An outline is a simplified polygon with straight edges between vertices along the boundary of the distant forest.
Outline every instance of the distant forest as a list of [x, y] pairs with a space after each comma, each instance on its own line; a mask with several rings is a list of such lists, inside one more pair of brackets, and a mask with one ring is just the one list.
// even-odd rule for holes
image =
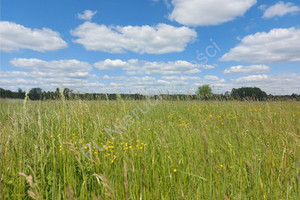
[[[207, 92], [205, 93], [201, 92], [201, 87], [199, 87], [197, 93], [189, 95], [187, 94], [159, 94], [160, 98], [167, 100], [217, 100], [221, 101], [232, 100], [248, 100], [259, 101], [276, 100], [283, 101], [290, 100], [299, 101], [300, 99], [300, 94], [284, 95], [268, 95], [260, 89], [255, 87], [244, 87], [236, 89], [235, 88], [230, 92], [226, 92], [223, 94], [214, 94], [211, 92]], [[44, 91], [40, 88], [33, 88], [28, 92], [27, 97], [31, 100], [57, 100], [61, 99], [70, 100], [74, 100], [78, 99], [85, 100], [116, 100], [121, 97], [124, 100], [143, 100], [147, 98], [147, 95], [137, 94], [114, 94], [92, 93], [76, 93], [72, 90], [68, 88], [64, 88], [62, 91], [58, 88], [54, 91]], [[0, 98], [13, 99], [24, 99], [26, 96], [26, 92], [19, 88], [17, 92], [15, 92], [1, 88], [0, 89]], [[154, 98], [158, 98], [158, 94], [151, 97]]]

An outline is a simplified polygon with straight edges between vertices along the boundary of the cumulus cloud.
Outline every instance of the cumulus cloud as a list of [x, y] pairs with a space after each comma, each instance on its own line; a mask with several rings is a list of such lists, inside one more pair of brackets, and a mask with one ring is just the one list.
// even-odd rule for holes
[[[36, 59], [15, 59], [10, 62], [16, 67], [20, 67], [23, 71], [14, 71], [0, 72], [0, 85], [7, 89], [16, 90], [17, 88], [28, 89], [26, 88], [40, 87], [46, 90], [54, 90], [61, 85], [81, 92], [122, 93], [147, 93], [147, 91], [159, 91], [160, 93], [183, 94], [195, 93], [197, 87], [206, 84], [210, 85], [215, 93], [223, 93], [229, 91], [233, 88], [245, 87], [259, 87], [268, 93], [277, 94], [288, 94], [300, 92], [300, 76], [297, 74], [289, 74], [267, 75], [263, 74], [244, 76], [229, 80], [213, 75], [206, 75], [203, 77], [196, 75], [182, 75], [184, 74], [155, 76], [150, 75], [142, 76], [137, 75], [133, 76], [115, 76], [105, 75], [101, 78], [103, 82], [99, 82], [99, 78], [91, 74], [91, 66], [87, 63], [74, 60], [45, 61]], [[57, 70], [52, 66], [58, 66]], [[70, 65], [74, 66], [72, 71]]]
[[213, 69], [219, 65], [215, 64], [211, 65], [206, 64], [205, 65], [201, 65], [199, 66], [203, 69]]
[[117, 87], [124, 87], [126, 84], [126, 88], [132, 88], [130, 89], [137, 88], [147, 88], [155, 86], [156, 87], [170, 85], [171, 83], [171, 82], [164, 80], [158, 79], [154, 77], [147, 76], [143, 77], [123, 77], [125, 76], [118, 77], [114, 77], [106, 75], [105, 74], [104, 79], [109, 80], [113, 80], [113, 82], [110, 82], [110, 86]]
[[97, 11], [87, 10], [86, 9], [83, 13], [79, 13], [78, 12], [77, 17], [82, 20], [86, 20], [90, 21], [95, 14], [97, 14]]
[[90, 74], [92, 67], [90, 64], [73, 59], [74, 60], [68, 60], [46, 61], [38, 59], [16, 58], [10, 61], [11, 65], [12, 65], [21, 69], [25, 71], [3, 71], [0, 76], [1, 78], [0, 84], [5, 88], [15, 90], [13, 89], [19, 88], [28, 89], [26, 88], [40, 87], [46, 90], [52, 90], [60, 86], [67, 87], [71, 88], [75, 90], [80, 90], [81, 92], [88, 91], [98, 91], [105, 85], [98, 81], [98, 77], [94, 74]]
[[262, 10], [262, 11], [266, 10], [267, 6], [268, 5], [263, 4], [259, 6], [258, 9]]
[[53, 77], [84, 77], [88, 75], [88, 73], [92, 68], [89, 63], [79, 61], [74, 59], [72, 60], [67, 60], [51, 61], [49, 62], [38, 59], [16, 58], [10, 61], [10, 63], [14, 66], [30, 71], [33, 75]]
[[163, 76], [161, 77], [162, 79], [170, 82], [173, 87], [171, 88], [174, 88], [169, 90], [172, 91], [177, 91], [174, 93], [190, 94], [190, 93], [194, 94], [197, 89], [198, 86], [202, 86], [203, 85], [208, 84], [213, 88], [214, 92], [220, 93], [226, 90], [224, 89], [227, 85], [225, 79], [212, 75], [207, 75], [202, 78], [198, 76], [195, 76], [185, 75], [183, 76]]
[[101, 70], [110, 70], [119, 69], [117, 68], [121, 69], [129, 66], [129, 63], [126, 62], [119, 59], [114, 60], [108, 59], [107, 59], [103, 61], [100, 61], [94, 64], [94, 66]]
[[136, 84], [144, 84], [142, 85], [148, 84], [152, 84], [150, 85], [155, 84], [152, 82], [156, 80], [156, 78], [148, 76], [142, 77], [133, 77], [117, 76], [112, 76], [104, 75], [103, 78], [107, 80], [116, 80], [120, 81], [133, 82]]
[[300, 61], [300, 29], [292, 27], [287, 29], [282, 28], [270, 30], [268, 33], [264, 32], [259, 32], [253, 35], [249, 35], [243, 38], [240, 44], [233, 48], [220, 59], [223, 61], [230, 61], [232, 60], [242, 62], [262, 63], [279, 62], [295, 62]]
[[172, 5], [173, 3], [174, 8], [170, 15], [169, 14], [169, 19], [188, 26], [199, 26], [214, 25], [218, 25], [235, 19], [236, 17], [244, 15], [244, 13], [254, 5], [256, 4], [256, 0], [200, 0], [202, 1], [196, 0], [172, 0]]
[[284, 94], [299, 93], [300, 91], [300, 75], [291, 73], [293, 74], [288, 74], [266, 75], [251, 75], [243, 77], [240, 77], [236, 79], [231, 79], [232, 83], [231, 87], [235, 87], [235, 88], [244, 86], [249, 87], [258, 87], [270, 94]]
[[196, 76], [164, 76], [161, 78], [168, 80], [183, 81], [187, 81], [191, 80], [196, 81], [200, 81], [201, 79], [200, 77]]
[[1, 78], [14, 77], [26, 77], [30, 75], [26, 72], [18, 71], [10, 71], [6, 72], [4, 71], [0, 71], [0, 76]]
[[21, 49], [28, 49], [41, 52], [49, 51], [53, 51], [67, 47], [67, 43], [62, 39], [59, 33], [47, 28], [37, 29], [33, 29], [22, 26], [13, 22], [5, 21], [0, 21], [0, 50], [7, 52], [17, 51]]
[[172, 76], [158, 78], [150, 76], [139, 77], [135, 76], [133, 77], [115, 76], [111, 76], [105, 75], [103, 78], [107, 80], [111, 80], [111, 81], [109, 85], [110, 91], [121, 91], [127, 93], [147, 93], [147, 91], [157, 91], [157, 93], [187, 93], [192, 87], [193, 89], [193, 93], [196, 89], [196, 86], [187, 81], [188, 77], [184, 78], [176, 77], [177, 76], [170, 77]]
[[204, 78], [205, 81], [212, 82], [221, 82], [219, 83], [225, 82], [225, 79], [223, 79], [213, 75], [206, 75]]
[[269, 79], [269, 76], [267, 75], [249, 75], [251, 76], [241, 77], [234, 80], [233, 78], [233, 81], [238, 83], [243, 82], [243, 83], [250, 82], [263, 82]]
[[226, 74], [243, 74], [260, 73], [264, 73], [270, 71], [270, 67], [265, 65], [255, 65], [245, 66], [240, 65], [236, 66], [231, 66], [231, 67], [224, 70], [223, 73]]
[[103, 61], [100, 61], [94, 64], [95, 67], [101, 70], [113, 70], [118, 68], [123, 70], [127, 72], [126, 73], [130, 75], [138, 74], [155, 75], [153, 74], [159, 75], [163, 75], [186, 74], [190, 74], [198, 73], [202, 72], [199, 69], [200, 65], [195, 64], [185, 61], [180, 60], [176, 61], [163, 62], [159, 62], [141, 61], [137, 59], [133, 59], [126, 61], [118, 60], [120, 59], [114, 60], [107, 59]]
[[295, 6], [294, 4], [289, 2], [285, 3], [281, 1], [280, 1], [275, 4], [271, 6], [265, 10], [263, 15], [262, 18], [266, 18], [267, 19], [272, 18], [278, 16], [280, 17], [285, 15], [289, 13], [295, 13], [300, 11], [300, 7], [299, 6]]
[[113, 53], [123, 53], [127, 51], [130, 51], [142, 54], [144, 53], [153, 54], [161, 54], [175, 52], [183, 52], [188, 43], [192, 42], [197, 38], [197, 33], [192, 29], [185, 27], [176, 27], [165, 24], [159, 24], [155, 26], [150, 26], [146, 25], [142, 26], [107, 26], [89, 22], [86, 22], [70, 32], [71, 34], [78, 38], [73, 41], [84, 46], [88, 50], [99, 51]]

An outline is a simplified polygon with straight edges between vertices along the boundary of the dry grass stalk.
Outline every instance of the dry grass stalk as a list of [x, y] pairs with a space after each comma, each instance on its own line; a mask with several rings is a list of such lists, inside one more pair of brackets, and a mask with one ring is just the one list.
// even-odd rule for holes
[[125, 160], [124, 162], [124, 180], [125, 194], [125, 199], [128, 200], [129, 200], [128, 185], [128, 176], [127, 175], [128, 171], [127, 166]]
[[99, 184], [101, 183], [105, 189], [105, 196], [109, 198], [110, 199], [115, 199], [113, 190], [109, 181], [103, 174], [93, 174], [93, 176], [95, 176]]
[[28, 190], [27, 192], [30, 197], [36, 200], [42, 200], [42, 196], [40, 194], [39, 189], [36, 183], [34, 183], [33, 178], [30, 174], [29, 176], [23, 173], [24, 172], [19, 172], [19, 175], [25, 177], [25, 178], [27, 182], [31, 188], [33, 190]]

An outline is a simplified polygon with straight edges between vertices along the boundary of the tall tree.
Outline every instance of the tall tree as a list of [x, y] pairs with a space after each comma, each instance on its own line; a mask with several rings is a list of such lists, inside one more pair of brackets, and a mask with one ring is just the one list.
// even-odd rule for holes
[[42, 89], [40, 88], [32, 88], [29, 93], [28, 95], [31, 100], [40, 100], [41, 99]]
[[208, 85], [201, 85], [203, 86], [199, 86], [197, 91], [197, 95], [199, 95], [201, 99], [205, 99], [206, 100], [210, 99], [213, 95], [211, 87]]
[[237, 89], [233, 88], [231, 94], [235, 99], [240, 99], [259, 100], [263, 100], [267, 98], [267, 94], [259, 88], [253, 87], [242, 87]]

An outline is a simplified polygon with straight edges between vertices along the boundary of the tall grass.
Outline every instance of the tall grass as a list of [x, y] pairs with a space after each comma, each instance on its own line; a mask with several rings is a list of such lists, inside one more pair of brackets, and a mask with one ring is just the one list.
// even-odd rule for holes
[[[161, 101], [155, 106], [149, 106], [149, 111], [144, 114], [136, 108], [146, 109], [144, 102], [138, 101], [119, 101], [47, 101], [41, 102], [0, 100], [0, 199], [188, 199], [300, 199], [299, 193], [300, 123], [300, 104], [295, 102], [208, 102], [186, 101]], [[114, 134], [112, 139], [105, 131], [105, 127], [115, 130], [114, 123], [120, 127], [124, 126], [123, 118], [130, 113], [134, 118], [130, 121], [133, 125], [122, 128], [122, 134]], [[80, 149], [87, 153], [89, 160], [83, 154]], [[135, 108], [137, 117], [131, 114]], [[88, 142], [92, 150], [88, 154], [89, 147]]]

